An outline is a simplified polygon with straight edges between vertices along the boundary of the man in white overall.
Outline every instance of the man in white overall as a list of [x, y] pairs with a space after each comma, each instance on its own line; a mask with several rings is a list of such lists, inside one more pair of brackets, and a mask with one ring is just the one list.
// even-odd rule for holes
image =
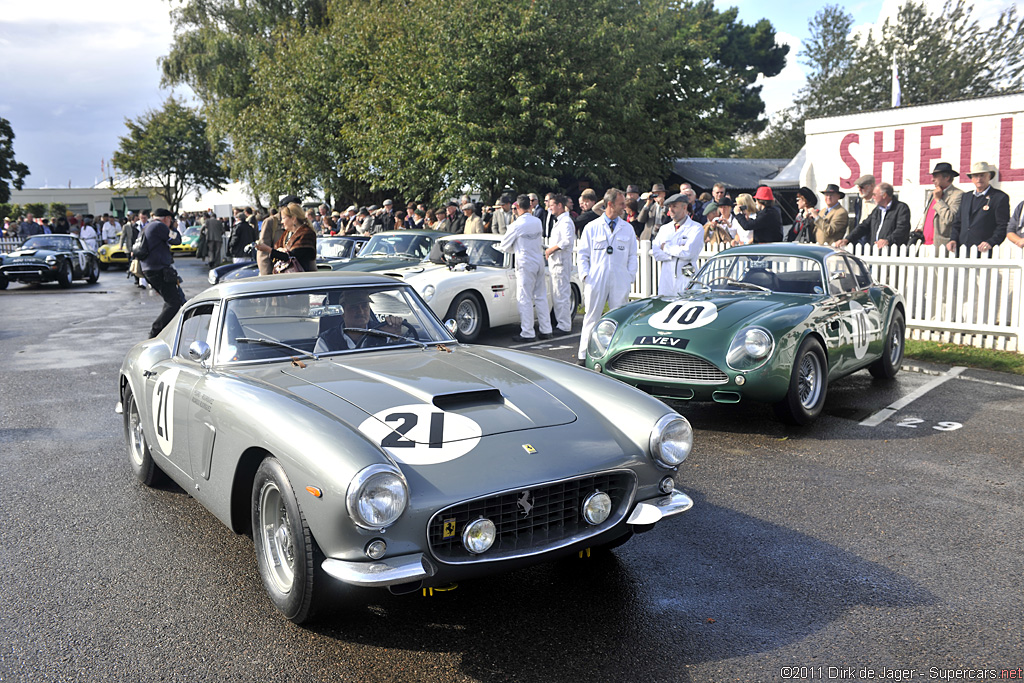
[[590, 336], [604, 312], [606, 303], [612, 310], [625, 305], [638, 269], [637, 238], [632, 226], [620, 217], [625, 206], [625, 196], [620, 189], [611, 188], [604, 195], [605, 213], [586, 225], [578, 242], [577, 249], [579, 274], [584, 284], [585, 313], [577, 357], [578, 364], [584, 365]]
[[500, 251], [514, 254], [517, 283], [517, 300], [521, 323], [521, 331], [511, 339], [517, 342], [527, 342], [536, 340], [534, 329], [534, 308], [541, 339], [550, 339], [552, 331], [544, 270], [544, 252], [542, 240], [543, 227], [541, 221], [530, 213], [530, 196], [519, 195], [515, 207], [517, 218], [508, 228], [502, 240], [494, 247]]
[[704, 228], [688, 216], [688, 196], [679, 192], [665, 201], [671, 221], [663, 225], [652, 242], [652, 252], [655, 260], [661, 262], [658, 290], [659, 296], [676, 296], [682, 293], [692, 278], [683, 272], [686, 265], [691, 265], [696, 272], [698, 266], [698, 258], [704, 246]]
[[571, 286], [572, 254], [575, 241], [575, 226], [566, 209], [568, 200], [564, 195], [558, 194], [551, 198], [548, 211], [556, 219], [545, 252], [552, 283], [553, 310], [557, 327], [553, 331], [555, 337], [571, 333], [572, 301]]

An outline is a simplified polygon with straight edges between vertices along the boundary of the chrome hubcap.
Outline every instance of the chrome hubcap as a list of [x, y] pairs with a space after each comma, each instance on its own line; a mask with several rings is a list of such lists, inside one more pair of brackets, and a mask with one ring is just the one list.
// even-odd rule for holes
[[812, 353], [808, 353], [801, 359], [798, 377], [798, 394], [801, 405], [806, 409], [811, 409], [818, 401], [821, 391], [821, 367], [818, 357]]
[[141, 421], [137, 407], [133, 396], [130, 400], [129, 411], [129, 449], [130, 455], [135, 465], [141, 467], [143, 463], [145, 444], [145, 438], [143, 433]]
[[895, 365], [899, 364], [902, 358], [903, 338], [903, 332], [901, 326], [900, 329], [892, 329], [890, 363], [895, 366]]
[[458, 324], [459, 331], [465, 334], [470, 334], [474, 332], [478, 324], [478, 314], [476, 308], [471, 301], [466, 300], [461, 302], [456, 312], [456, 320]]
[[294, 582], [295, 550], [287, 511], [280, 491], [276, 485], [268, 482], [261, 491], [259, 503], [259, 515], [265, 558], [269, 575], [276, 586], [283, 594], [290, 591]]

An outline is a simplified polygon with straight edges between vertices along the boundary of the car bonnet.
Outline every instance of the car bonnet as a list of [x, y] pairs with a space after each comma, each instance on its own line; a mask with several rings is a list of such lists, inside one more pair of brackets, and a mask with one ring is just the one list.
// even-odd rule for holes
[[632, 312], [627, 322], [631, 331], [640, 334], [662, 334], [678, 332], [714, 334], [733, 331], [739, 326], [752, 323], [767, 316], [783, 315], [788, 312], [794, 313], [794, 323], [806, 316], [808, 301], [806, 297], [760, 294], [753, 295], [700, 293], [684, 295], [678, 298], [658, 297], [646, 300]]
[[[353, 406], [366, 415], [355, 426], [372, 439], [430, 444], [478, 438], [506, 432], [574, 423], [577, 416], [570, 408], [527, 377], [456, 347], [449, 353], [435, 349], [393, 350], [336, 356], [308, 362], [305, 368], [290, 367], [282, 373], [280, 387], [338, 416], [351, 415]], [[436, 413], [445, 413], [445, 418], [435, 418]]]

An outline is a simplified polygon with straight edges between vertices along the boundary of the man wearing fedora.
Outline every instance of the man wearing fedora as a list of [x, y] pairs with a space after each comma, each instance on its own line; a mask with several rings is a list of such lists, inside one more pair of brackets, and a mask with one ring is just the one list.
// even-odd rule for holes
[[660, 226], [667, 221], [667, 212], [664, 204], [666, 195], [665, 185], [655, 182], [643, 208], [642, 207], [636, 219], [644, 225], [640, 240], [652, 240]]
[[506, 193], [501, 195], [499, 202], [495, 204], [491, 222], [491, 232], [495, 234], [505, 234], [509, 226], [515, 219], [512, 209], [512, 197]]
[[910, 230], [910, 211], [908, 205], [896, 199], [893, 186], [888, 183], [880, 183], [874, 188], [873, 197], [876, 206], [869, 216], [848, 233], [847, 237], [835, 243], [837, 247], [844, 247], [852, 242], [856, 243], [864, 237], [879, 250], [894, 245], [903, 245], [908, 243]]
[[924, 244], [942, 247], [949, 241], [953, 222], [960, 207], [964, 192], [952, 184], [959, 175], [948, 162], [938, 162], [932, 172], [934, 188], [926, 203], [925, 213], [917, 229], [921, 234]]
[[811, 214], [815, 219], [815, 243], [825, 245], [830, 245], [843, 238], [846, 234], [849, 222], [849, 215], [846, 209], [840, 205], [840, 201], [846, 194], [841, 192], [836, 184], [832, 183], [827, 185], [825, 189], [821, 191], [825, 201], [825, 209], [815, 207], [810, 210]]
[[968, 175], [975, 187], [975, 192], [963, 196], [957, 215], [952, 223], [950, 237], [946, 247], [952, 253], [956, 253], [958, 246], [976, 247], [980, 253], [986, 253], [1005, 240], [1010, 216], [1009, 199], [1007, 194], [991, 186], [991, 182], [997, 171], [996, 167], [986, 162], [977, 162], [971, 165], [971, 171]]

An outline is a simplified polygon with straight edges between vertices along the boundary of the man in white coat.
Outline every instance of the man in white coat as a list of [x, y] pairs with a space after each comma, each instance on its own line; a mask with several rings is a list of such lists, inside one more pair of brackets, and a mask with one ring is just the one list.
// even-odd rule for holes
[[517, 283], [517, 300], [521, 323], [521, 331], [511, 339], [517, 342], [527, 342], [536, 340], [534, 329], [534, 309], [541, 339], [550, 339], [552, 331], [544, 270], [544, 250], [542, 240], [543, 227], [541, 221], [531, 214], [529, 195], [519, 195], [515, 207], [517, 218], [508, 228], [502, 239], [495, 247], [500, 251], [514, 254]]
[[578, 269], [584, 285], [585, 313], [577, 357], [579, 365], [583, 365], [590, 336], [604, 312], [606, 303], [612, 310], [625, 305], [638, 269], [637, 238], [631, 225], [620, 217], [625, 207], [625, 195], [620, 189], [611, 188], [604, 195], [604, 214], [593, 220], [585, 226], [577, 245]]
[[575, 239], [575, 225], [566, 209], [568, 198], [556, 193], [549, 202], [549, 215], [555, 219], [545, 252], [552, 284], [553, 307], [556, 323], [556, 327], [553, 332], [556, 337], [571, 333], [572, 298], [570, 277], [572, 268], [572, 255]]
[[660, 296], [675, 296], [681, 294], [692, 278], [683, 271], [688, 264], [696, 271], [698, 267], [698, 258], [704, 246], [704, 229], [699, 223], [691, 219], [688, 214], [688, 195], [680, 193], [672, 196], [665, 202], [671, 222], [664, 224], [658, 232], [652, 242], [652, 252], [655, 260], [661, 262], [658, 290]]

